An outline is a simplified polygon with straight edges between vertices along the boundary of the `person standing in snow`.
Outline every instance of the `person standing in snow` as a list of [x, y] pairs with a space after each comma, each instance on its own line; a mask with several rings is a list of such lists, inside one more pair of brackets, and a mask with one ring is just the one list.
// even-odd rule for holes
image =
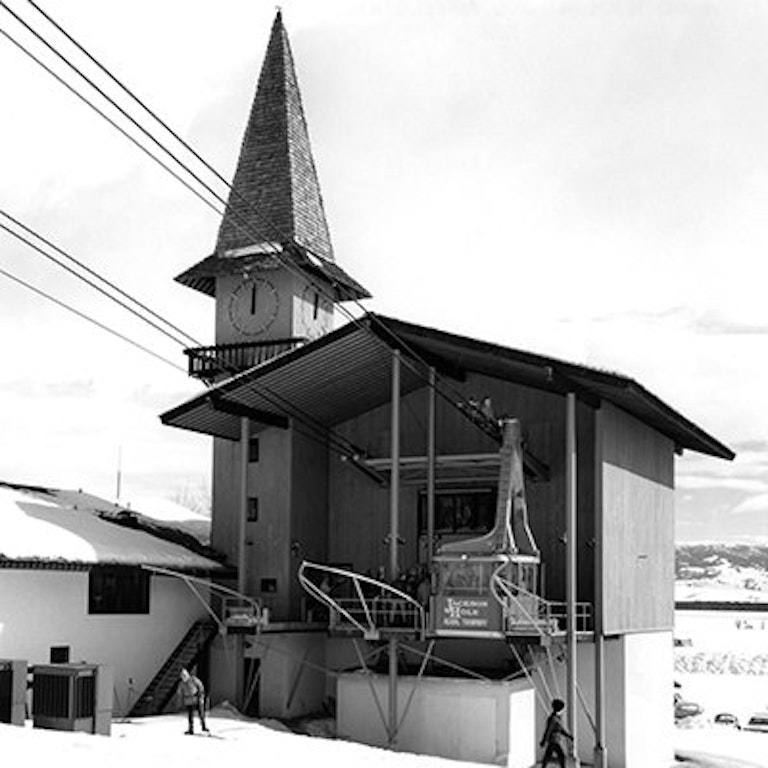
[[551, 758], [557, 758], [560, 768], [565, 768], [566, 764], [565, 751], [564, 752], [563, 738], [574, 739], [562, 724], [561, 713], [565, 706], [565, 704], [559, 697], [552, 700], [552, 711], [548, 717], [544, 733], [540, 742], [540, 746], [546, 746], [541, 765], [545, 768]]
[[205, 689], [203, 684], [197, 676], [193, 675], [186, 669], [182, 668], [180, 675], [179, 690], [181, 694], [183, 704], [187, 710], [188, 718], [188, 729], [185, 734], [192, 735], [194, 732], [194, 715], [196, 711], [198, 714], [203, 732], [209, 732], [205, 720]]

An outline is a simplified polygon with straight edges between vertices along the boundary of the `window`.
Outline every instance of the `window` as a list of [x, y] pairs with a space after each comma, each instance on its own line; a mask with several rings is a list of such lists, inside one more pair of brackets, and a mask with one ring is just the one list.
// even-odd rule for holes
[[277, 580], [274, 578], [262, 578], [261, 581], [261, 593], [277, 593]]
[[257, 522], [259, 515], [259, 501], [258, 497], [248, 497], [247, 520], [249, 522]]
[[317, 320], [319, 312], [320, 299], [320, 295], [317, 291], [314, 293], [313, 308], [313, 320]]
[[88, 609], [90, 614], [149, 614], [150, 574], [136, 567], [122, 566], [109, 566], [107, 567], [94, 567], [89, 574], [89, 605]]
[[[438, 489], [435, 493], [435, 513], [434, 528], [436, 534], [471, 533], [479, 535], [491, 530], [495, 522], [496, 491], [488, 488], [465, 489]], [[420, 534], [425, 533], [427, 528], [427, 491], [420, 491], [418, 502], [418, 521]]]
[[252, 437], [249, 439], [248, 452], [248, 459], [249, 463], [255, 463], [259, 462], [259, 437]]
[[50, 664], [64, 664], [69, 663], [70, 657], [70, 646], [54, 646], [50, 648], [49, 654]]

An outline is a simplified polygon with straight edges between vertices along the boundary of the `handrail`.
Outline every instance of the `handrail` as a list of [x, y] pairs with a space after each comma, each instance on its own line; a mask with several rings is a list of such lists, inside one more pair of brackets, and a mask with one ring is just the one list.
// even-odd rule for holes
[[[567, 618], [566, 606], [564, 602], [549, 601], [517, 584], [509, 581], [500, 574], [507, 564], [503, 564], [496, 569], [491, 578], [492, 594], [504, 611], [505, 619], [510, 611], [510, 602], [514, 604], [519, 611], [542, 636], [551, 635], [553, 626], [558, 624], [558, 619]], [[590, 615], [591, 604], [587, 602], [578, 602], [576, 606], [576, 614], [575, 619], [577, 626], [581, 626], [582, 631], [586, 631]], [[533, 602], [535, 617], [526, 607], [519, 598], [524, 596]]]
[[[374, 604], [376, 600], [384, 600], [404, 602], [412, 609], [417, 620], [415, 627], [423, 637], [426, 632], [426, 620], [424, 608], [419, 602], [406, 593], [382, 581], [351, 571], [307, 561], [303, 561], [299, 568], [297, 576], [302, 587], [316, 599], [344, 618], [362, 633], [366, 639], [378, 639], [380, 627], [376, 624], [377, 614]], [[337, 599], [325, 592], [307, 574], [308, 570], [351, 580], [356, 597]], [[367, 598], [360, 584], [367, 584], [377, 589], [380, 593], [378, 597]], [[354, 606], [360, 606], [365, 624], [353, 616]], [[387, 593], [393, 597], [386, 598]]]
[[224, 617], [224, 621], [212, 613], [211, 609], [206, 606], [209, 612], [220, 627], [227, 625], [227, 608], [234, 598], [247, 606], [253, 619], [253, 625], [260, 625], [263, 619], [262, 606], [259, 600], [214, 582], [177, 571], [156, 566], [142, 565], [142, 569], [162, 575], [175, 577], [185, 582], [192, 592], [199, 595], [192, 584], [199, 584], [218, 596], [222, 598]]

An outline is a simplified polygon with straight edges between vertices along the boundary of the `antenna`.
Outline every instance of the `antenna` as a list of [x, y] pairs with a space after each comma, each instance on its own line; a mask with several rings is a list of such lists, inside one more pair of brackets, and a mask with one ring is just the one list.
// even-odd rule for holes
[[121, 489], [121, 471], [122, 451], [122, 447], [120, 444], [118, 447], [117, 463], [116, 486], [116, 499], [118, 503], [120, 501]]

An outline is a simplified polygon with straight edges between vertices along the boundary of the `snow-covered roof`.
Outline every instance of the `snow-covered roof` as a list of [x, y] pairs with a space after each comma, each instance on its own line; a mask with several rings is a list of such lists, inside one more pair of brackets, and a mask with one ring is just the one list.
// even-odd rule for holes
[[0, 566], [24, 563], [57, 566], [105, 564], [124, 565], [150, 565], [185, 571], [222, 570], [221, 564], [190, 547], [170, 540], [161, 527], [144, 524], [140, 515], [133, 515], [119, 506], [81, 491], [61, 491], [53, 489], [0, 483]]

